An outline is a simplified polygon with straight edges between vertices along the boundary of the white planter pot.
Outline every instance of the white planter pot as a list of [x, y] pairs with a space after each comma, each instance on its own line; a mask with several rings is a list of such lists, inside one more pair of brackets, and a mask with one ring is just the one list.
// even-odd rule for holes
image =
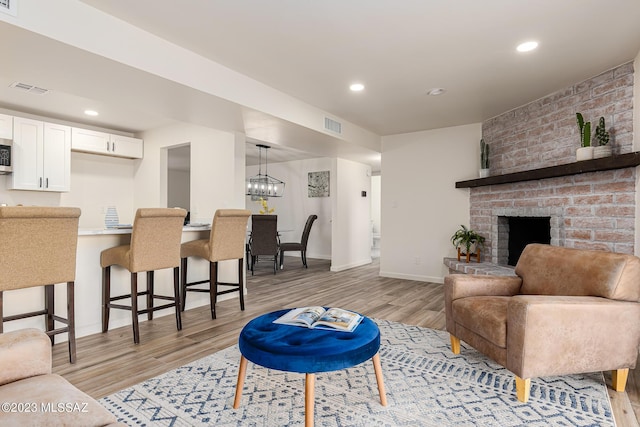
[[607, 145], [603, 146], [599, 146], [593, 147], [593, 158], [600, 158], [607, 157], [612, 155], [612, 151], [611, 146]]
[[479, 176], [480, 178], [484, 178], [489, 176], [489, 173], [490, 169], [480, 169], [479, 172]]
[[582, 161], [586, 160], [593, 159], [593, 148], [595, 147], [581, 147], [576, 150], [576, 160], [578, 161]]

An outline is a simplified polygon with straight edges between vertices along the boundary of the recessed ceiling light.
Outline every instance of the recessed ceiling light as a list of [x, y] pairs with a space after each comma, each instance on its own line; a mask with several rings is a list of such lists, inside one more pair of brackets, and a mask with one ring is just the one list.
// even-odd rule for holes
[[447, 91], [443, 88], [433, 88], [428, 91], [427, 94], [431, 96], [437, 96], [442, 94], [446, 92]]
[[99, 113], [97, 111], [93, 110], [86, 110], [85, 109], [84, 114], [91, 116], [98, 116]]
[[350, 85], [350, 90], [356, 92], [358, 92], [364, 90], [364, 85], [360, 83], [354, 83]]
[[528, 52], [533, 50], [537, 48], [538, 46], [538, 42], [534, 41], [530, 41], [522, 43], [521, 44], [517, 46], [517, 51], [520, 52]]

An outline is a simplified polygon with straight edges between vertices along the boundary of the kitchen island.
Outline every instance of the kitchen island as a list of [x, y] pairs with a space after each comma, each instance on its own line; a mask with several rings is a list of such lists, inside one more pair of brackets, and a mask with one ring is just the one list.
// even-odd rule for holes
[[[76, 338], [101, 332], [102, 280], [102, 270], [100, 266], [100, 253], [105, 249], [130, 243], [131, 228], [95, 229], [80, 228], [78, 235], [75, 287], [74, 291], [75, 301]], [[43, 286], [4, 292], [4, 315], [9, 316], [20, 312], [41, 310], [44, 305], [44, 293]], [[111, 286], [113, 295], [130, 293], [130, 273], [124, 268], [113, 266], [111, 273]], [[156, 271], [154, 284], [157, 294], [173, 295], [173, 278], [172, 269]], [[188, 281], [208, 279], [209, 262], [201, 259], [194, 259], [189, 261]], [[34, 317], [4, 323], [4, 332], [31, 327], [43, 329], [45, 324], [44, 316]], [[182, 242], [209, 238], [210, 225], [200, 225], [183, 227]], [[219, 271], [220, 281], [237, 281], [237, 261], [220, 262]], [[131, 313], [120, 310], [112, 310], [110, 316], [110, 329], [131, 324]], [[55, 285], [55, 309], [57, 313], [66, 313], [66, 285]], [[187, 309], [209, 304], [209, 296], [205, 293], [190, 293], [187, 305]], [[146, 274], [138, 274], [139, 289], [146, 289]], [[154, 312], [155, 317], [174, 314], [173, 308]], [[220, 296], [219, 300], [237, 298], [236, 293]], [[66, 340], [66, 334], [56, 335], [56, 342]], [[139, 321], [146, 321], [146, 316], [141, 316]], [[142, 297], [139, 302], [144, 303]]]

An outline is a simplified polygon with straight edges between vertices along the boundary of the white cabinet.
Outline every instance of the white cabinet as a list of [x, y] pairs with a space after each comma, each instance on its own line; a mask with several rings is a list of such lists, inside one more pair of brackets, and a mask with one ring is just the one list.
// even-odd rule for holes
[[0, 114], [0, 138], [12, 140], [13, 138], [13, 116], [6, 115], [4, 114]]
[[110, 134], [110, 140], [112, 147], [112, 155], [113, 155], [131, 158], [143, 158], [143, 140], [136, 138]]
[[13, 165], [13, 171], [9, 185], [10, 189], [61, 192], [70, 191], [71, 128], [67, 126], [49, 123], [25, 118], [14, 117], [14, 135], [12, 151]]
[[125, 136], [110, 134], [103, 132], [89, 130], [74, 127], [72, 130], [72, 150], [82, 152], [129, 158], [143, 158], [143, 140]]

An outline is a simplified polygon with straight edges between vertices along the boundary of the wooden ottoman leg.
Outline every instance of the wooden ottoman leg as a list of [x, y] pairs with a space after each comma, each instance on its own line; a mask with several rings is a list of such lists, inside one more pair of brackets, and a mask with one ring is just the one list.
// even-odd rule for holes
[[314, 423], [314, 396], [315, 374], [311, 373], [307, 373], [305, 380], [305, 427], [313, 427]]
[[241, 356], [239, 368], [238, 372], [238, 376], [234, 401], [233, 408], [236, 409], [239, 407], [243, 388], [246, 371], [247, 363], [247, 359], [243, 356]]
[[374, 366], [375, 373], [382, 406], [387, 406], [387, 402], [385, 389], [380, 359], [379, 353], [376, 353], [372, 359]]

